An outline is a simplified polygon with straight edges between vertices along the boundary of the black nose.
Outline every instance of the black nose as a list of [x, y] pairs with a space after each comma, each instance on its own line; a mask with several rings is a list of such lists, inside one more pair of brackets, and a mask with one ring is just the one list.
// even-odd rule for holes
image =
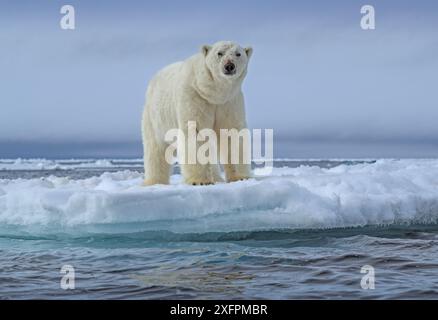
[[225, 66], [225, 71], [227, 71], [227, 73], [230, 73], [234, 71], [235, 69], [235, 64], [230, 62], [231, 63], [227, 63]]

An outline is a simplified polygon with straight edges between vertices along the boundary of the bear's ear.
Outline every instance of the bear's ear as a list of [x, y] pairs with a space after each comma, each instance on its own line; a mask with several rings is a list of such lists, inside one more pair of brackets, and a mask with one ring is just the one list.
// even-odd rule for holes
[[203, 45], [201, 49], [202, 52], [204, 56], [207, 56], [208, 52], [210, 51], [212, 47], [209, 45]]
[[250, 58], [253, 52], [253, 51], [252, 47], [247, 47], [244, 49], [248, 58]]

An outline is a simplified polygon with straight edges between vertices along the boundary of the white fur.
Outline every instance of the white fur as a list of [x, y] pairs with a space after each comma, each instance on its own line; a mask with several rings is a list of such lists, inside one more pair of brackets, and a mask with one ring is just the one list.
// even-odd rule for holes
[[[241, 86], [246, 74], [248, 62], [252, 52], [251, 48], [244, 49], [234, 42], [223, 41], [210, 46], [203, 46], [200, 53], [196, 54], [185, 61], [172, 64], [163, 69], [150, 81], [146, 94], [146, 102], [142, 123], [144, 154], [145, 178], [144, 185], [161, 184], [168, 184], [171, 166], [165, 161], [165, 151], [168, 146], [164, 139], [167, 130], [178, 128], [187, 134], [187, 121], [196, 121], [197, 131], [205, 128], [214, 129], [219, 139], [219, 129], [235, 129], [240, 130], [246, 127], [244, 100]], [[181, 166], [182, 174], [186, 183], [191, 184], [211, 184], [221, 180], [219, 165], [186, 164]], [[224, 168], [227, 181], [233, 181], [250, 178], [250, 165], [244, 164], [225, 164]], [[232, 61], [236, 66], [236, 73], [232, 75], [225, 75], [224, 70], [225, 63]], [[221, 52], [222, 56], [217, 55]]]

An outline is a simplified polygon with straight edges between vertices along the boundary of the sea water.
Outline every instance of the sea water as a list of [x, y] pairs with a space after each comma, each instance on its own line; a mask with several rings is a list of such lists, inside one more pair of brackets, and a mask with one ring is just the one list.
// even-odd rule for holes
[[[141, 160], [84, 160], [0, 160], [0, 298], [7, 299], [307, 299], [405, 298], [438, 299], [438, 160], [301, 160], [285, 159], [277, 160], [272, 174], [264, 177], [262, 169], [254, 169], [254, 178], [246, 181], [208, 186], [185, 186], [176, 170], [169, 186], [142, 187]], [[63, 289], [61, 268], [70, 265], [74, 270], [74, 289]], [[363, 286], [365, 276], [373, 276], [373, 286]]]

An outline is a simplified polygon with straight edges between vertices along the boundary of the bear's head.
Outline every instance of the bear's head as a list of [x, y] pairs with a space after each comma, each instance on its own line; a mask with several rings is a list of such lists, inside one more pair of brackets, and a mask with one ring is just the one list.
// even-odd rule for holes
[[249, 59], [252, 53], [252, 47], [243, 48], [237, 43], [229, 41], [221, 41], [211, 45], [213, 46], [207, 45], [202, 46], [202, 53], [205, 59], [206, 66], [214, 76], [229, 79], [239, 78], [245, 75]]

